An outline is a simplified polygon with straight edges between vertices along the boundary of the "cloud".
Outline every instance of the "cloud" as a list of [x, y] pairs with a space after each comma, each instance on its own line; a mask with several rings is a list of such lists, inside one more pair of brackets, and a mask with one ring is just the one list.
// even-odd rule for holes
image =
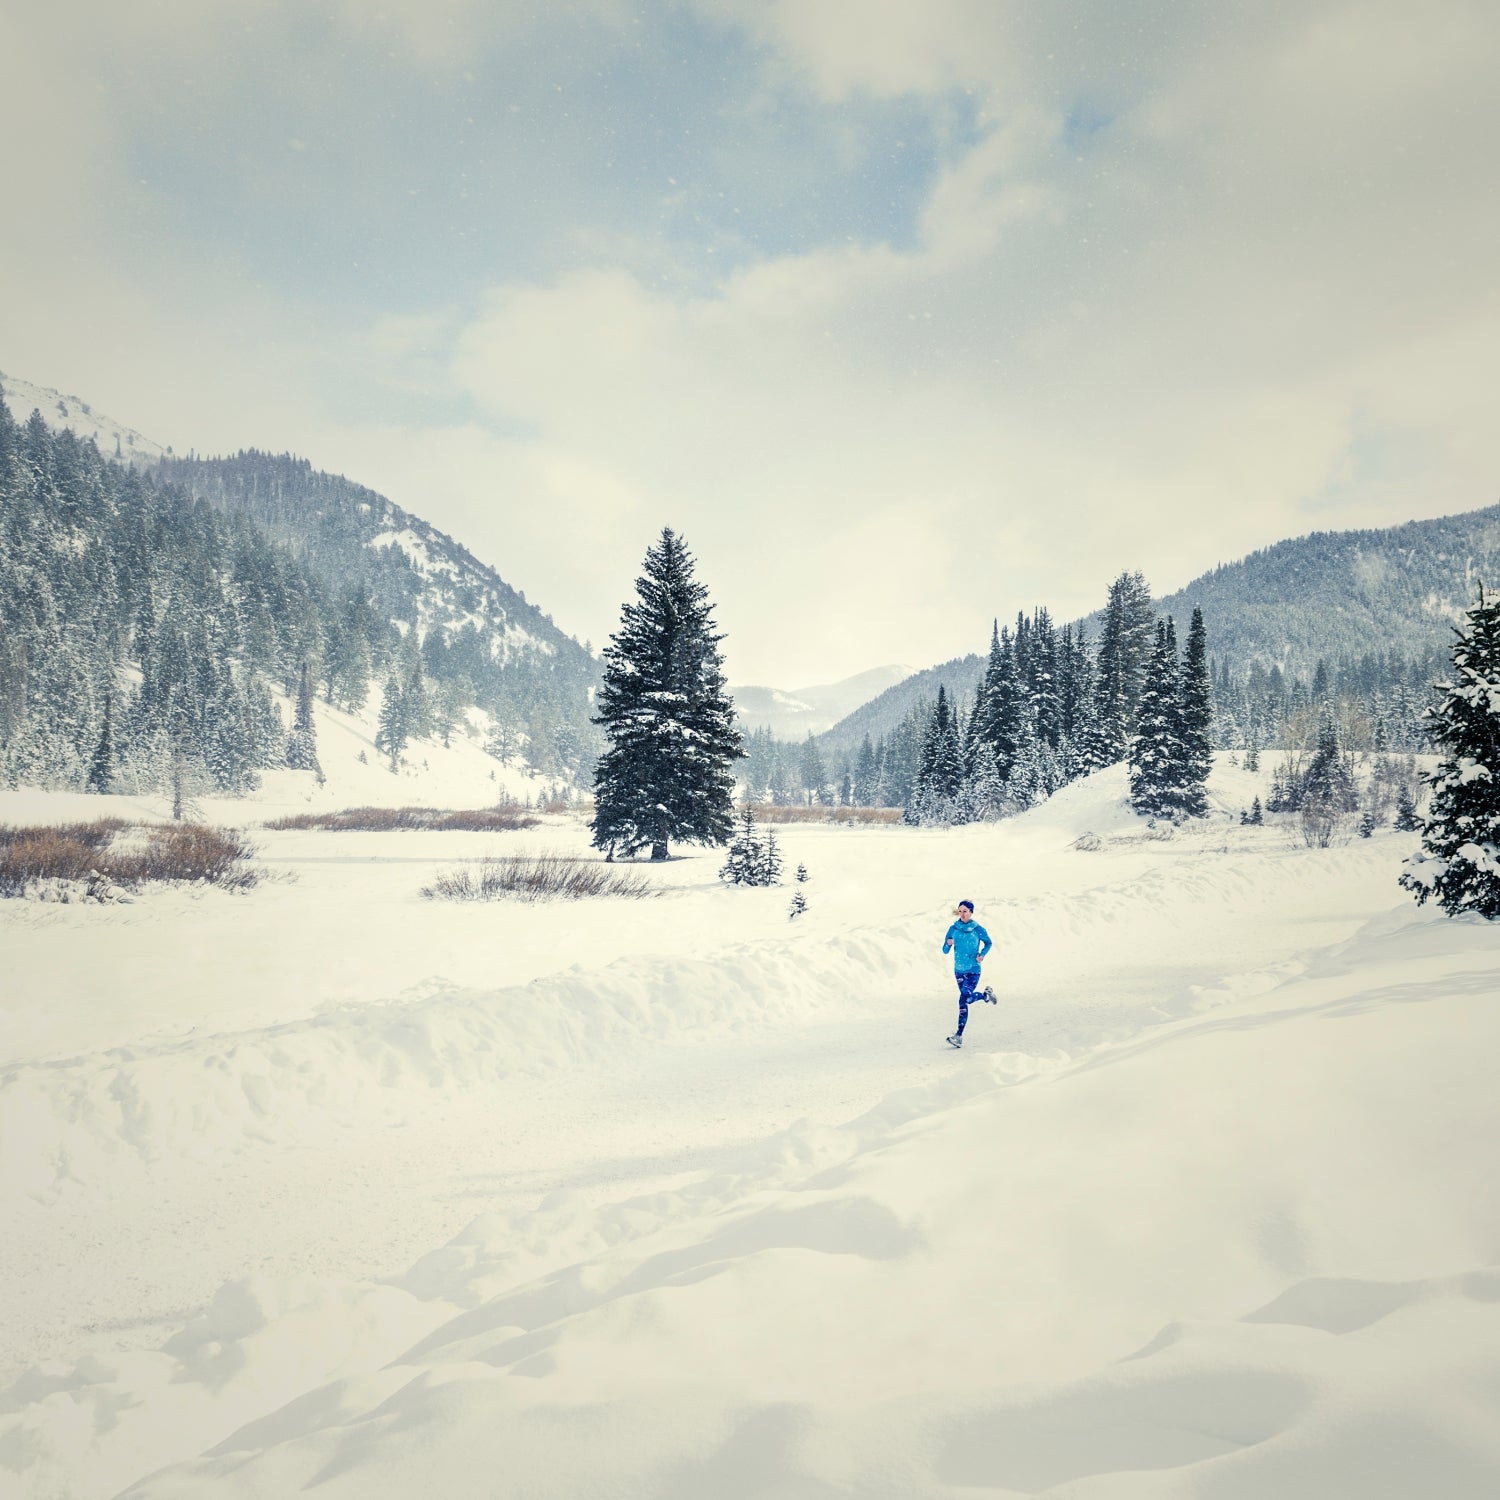
[[[1495, 209], [1486, 154], [1495, 121], [1483, 60], [1491, 30], [1477, 9], [1460, 6], [1429, 24], [1393, 8], [1332, 9], [1165, 47], [1177, 70], [1082, 123], [1055, 80], [1037, 79], [1008, 106], [1001, 97], [1013, 58], [991, 77], [985, 135], [934, 184], [913, 250], [866, 244], [761, 261], [697, 295], [668, 295], [611, 266], [494, 290], [458, 339], [452, 373], [486, 412], [525, 424], [533, 454], [566, 455], [594, 477], [568, 509], [587, 530], [593, 491], [629, 495], [608, 533], [626, 546], [620, 522], [675, 523], [722, 566], [724, 612], [754, 631], [744, 670], [767, 675], [809, 641], [850, 669], [880, 657], [938, 657], [982, 642], [984, 619], [1041, 601], [1065, 613], [1090, 607], [1118, 567], [1143, 566], [1163, 589], [1218, 561], [1312, 526], [1375, 524], [1489, 503], [1495, 484], [1483, 434], [1496, 392]], [[863, 48], [840, 49], [839, 6], [775, 11], [778, 41], [818, 70], [823, 88], [927, 89], [975, 79], [1005, 50], [938, 5], [926, 40], [911, 37], [907, 19]], [[752, 538], [768, 565], [745, 569]]]
[[[450, 0], [430, 27], [416, 4], [334, 8], [317, 26], [266, 0], [228, 10], [188, 6], [49, 22], [0, 17], [0, 129], [42, 146], [11, 156], [23, 214], [0, 251], [13, 296], [0, 318], [3, 367], [64, 386], [178, 447], [290, 446], [383, 490], [452, 531], [578, 634], [602, 638], [661, 524], [686, 532], [721, 607], [736, 676], [798, 682], [984, 646], [989, 616], [1044, 601], [1064, 615], [1091, 607], [1118, 568], [1141, 566], [1163, 591], [1217, 561], [1314, 526], [1377, 525], [1494, 500], [1490, 430], [1500, 390], [1500, 204], [1492, 192], [1497, 14], [1467, 1], [1172, 8], [1128, 0], [1063, 8], [961, 0], [908, 4], [702, 0], [640, 23], [605, 3], [583, 31], [529, 5], [495, 10]], [[305, 101], [329, 134], [293, 163], [265, 155], [262, 117]], [[140, 181], [138, 114], [152, 105], [157, 153], [193, 172]], [[488, 56], [511, 68], [468, 95], [465, 63]], [[461, 194], [490, 183], [492, 217], [470, 216]], [[295, 50], [296, 78], [258, 92]], [[521, 72], [547, 87], [519, 98]]]

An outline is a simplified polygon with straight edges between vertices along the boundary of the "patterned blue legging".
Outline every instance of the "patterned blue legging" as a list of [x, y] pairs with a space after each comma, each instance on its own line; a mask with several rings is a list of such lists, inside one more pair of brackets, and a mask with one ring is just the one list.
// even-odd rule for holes
[[969, 1006], [982, 977], [979, 971], [972, 972], [956, 972], [955, 977], [959, 992], [959, 1009], [956, 1035], [962, 1036], [967, 1023]]

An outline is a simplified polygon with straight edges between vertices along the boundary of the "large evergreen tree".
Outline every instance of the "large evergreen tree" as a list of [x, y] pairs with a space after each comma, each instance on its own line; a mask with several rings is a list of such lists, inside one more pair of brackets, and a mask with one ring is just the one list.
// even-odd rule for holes
[[593, 843], [603, 850], [631, 855], [649, 845], [653, 861], [668, 858], [670, 840], [725, 844], [732, 833], [733, 762], [744, 754], [725, 681], [707, 588], [693, 576], [693, 558], [680, 537], [667, 527], [648, 551], [636, 586], [637, 600], [623, 605], [621, 625], [603, 651], [605, 667], [595, 720], [610, 741], [596, 768]]
[[1409, 859], [1399, 882], [1414, 893], [1419, 904], [1433, 897], [1450, 915], [1470, 910], [1492, 920], [1500, 917], [1500, 602], [1486, 602], [1481, 590], [1479, 604], [1468, 611], [1467, 626], [1451, 650], [1452, 678], [1440, 685], [1443, 696], [1439, 705], [1428, 711], [1429, 730], [1443, 757], [1429, 780], [1432, 792], [1422, 832], [1422, 849]]

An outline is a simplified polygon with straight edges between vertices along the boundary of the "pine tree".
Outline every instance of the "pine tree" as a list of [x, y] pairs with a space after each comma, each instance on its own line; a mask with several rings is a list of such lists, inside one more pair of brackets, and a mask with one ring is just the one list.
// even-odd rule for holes
[[1396, 810], [1392, 826], [1398, 831], [1407, 832], [1416, 831], [1422, 827], [1422, 821], [1411, 787], [1403, 782], [1398, 789], [1396, 797]]
[[1179, 781], [1181, 811], [1189, 817], [1204, 817], [1207, 813], [1206, 783], [1212, 768], [1213, 699], [1208, 667], [1206, 635], [1201, 608], [1193, 608], [1181, 678], [1180, 734], [1181, 758]]
[[1149, 588], [1141, 572], [1122, 573], [1109, 587], [1098, 657], [1097, 696], [1100, 748], [1112, 764], [1126, 757], [1131, 735], [1135, 732], [1149, 667], [1152, 657], [1152, 608]]
[[1000, 775], [993, 748], [982, 740], [977, 747], [967, 792], [966, 814], [969, 821], [988, 821], [1000, 817], [1004, 809], [1007, 796], [1006, 784]]
[[294, 769], [315, 771], [320, 782], [323, 778], [316, 747], [316, 731], [314, 715], [312, 678], [308, 663], [304, 661], [300, 669], [293, 728], [286, 741], [285, 758], [287, 766]]
[[1060, 654], [1064, 665], [1060, 694], [1062, 702], [1063, 730], [1069, 749], [1069, 776], [1085, 774], [1111, 763], [1101, 731], [1098, 713], [1096, 666], [1085, 630], [1081, 625], [1075, 631], [1064, 629]]
[[831, 805], [832, 801], [825, 765], [819, 747], [810, 731], [806, 737], [800, 753], [800, 774], [808, 804]]
[[763, 885], [773, 885], [781, 883], [782, 857], [773, 829], [768, 828], [756, 863], [757, 883]]
[[259, 767], [271, 767], [285, 763], [287, 736], [280, 713], [265, 682], [258, 676], [253, 676], [246, 686], [245, 695], [247, 723], [252, 765]]
[[397, 772], [401, 755], [405, 748], [408, 737], [403, 691], [398, 677], [393, 673], [386, 682], [374, 741], [376, 748], [389, 756], [391, 773]]
[[733, 762], [744, 754], [726, 687], [707, 589], [693, 577], [693, 558], [680, 538], [668, 527], [646, 555], [643, 576], [636, 581], [637, 601], [623, 606], [621, 625], [604, 650], [605, 668], [594, 722], [602, 727], [610, 745], [596, 765], [593, 843], [612, 855], [617, 848], [630, 856], [649, 844], [653, 861], [668, 858], [670, 839], [709, 844], [725, 844], [732, 831]]
[[1357, 801], [1352, 772], [1341, 747], [1337, 718], [1331, 705], [1325, 702], [1320, 718], [1317, 745], [1314, 755], [1302, 779], [1300, 805], [1304, 810], [1311, 804], [1319, 814], [1340, 816], [1355, 809]]
[[1140, 708], [1137, 731], [1130, 744], [1130, 798], [1136, 812], [1149, 816], [1171, 815], [1180, 810], [1179, 777], [1181, 750], [1178, 734], [1180, 691], [1178, 665], [1165, 620], [1157, 625], [1156, 647], [1150, 662]]
[[755, 874], [760, 854], [760, 845], [753, 810], [749, 805], [742, 807], [735, 835], [730, 842], [725, 863], [718, 873], [718, 878], [728, 884], [741, 885], [757, 884]]
[[868, 733], [865, 733], [857, 753], [853, 772], [852, 793], [855, 806], [866, 807], [874, 805], [878, 790], [878, 765], [876, 755]]
[[112, 723], [112, 694], [106, 693], [101, 730], [90, 764], [86, 786], [88, 793], [105, 794], [110, 790], [115, 771], [116, 759]]
[[1500, 918], [1500, 602], [1486, 602], [1482, 589], [1478, 604], [1467, 612], [1467, 625], [1451, 649], [1451, 679], [1438, 685], [1443, 699], [1426, 713], [1429, 731], [1442, 759], [1428, 780], [1431, 791], [1420, 851], [1408, 859], [1399, 884], [1412, 891], [1420, 905], [1431, 897], [1450, 915], [1471, 910], [1491, 920]]
[[422, 738], [433, 732], [433, 714], [430, 694], [424, 677], [422, 658], [417, 629], [413, 624], [403, 636], [399, 656], [399, 666], [406, 734], [408, 738]]
[[907, 822], [916, 823], [953, 821], [958, 812], [958, 801], [965, 782], [964, 757], [957, 723], [949, 705], [945, 687], [940, 684], [936, 703], [923, 735], [917, 773], [904, 813]]

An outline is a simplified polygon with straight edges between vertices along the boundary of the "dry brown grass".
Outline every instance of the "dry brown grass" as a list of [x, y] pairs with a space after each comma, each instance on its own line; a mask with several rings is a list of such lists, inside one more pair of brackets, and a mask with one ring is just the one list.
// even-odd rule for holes
[[134, 827], [117, 818], [104, 818], [91, 823], [26, 827], [0, 826], [0, 897], [18, 897], [36, 890], [43, 883], [60, 882], [83, 898], [100, 898], [112, 887], [130, 888], [151, 882], [204, 882], [228, 889], [244, 889], [256, 883], [256, 873], [244, 867], [254, 849], [238, 832], [193, 824], [169, 824]]
[[480, 901], [502, 899], [526, 901], [611, 896], [639, 899], [658, 897], [661, 890], [639, 874], [621, 870], [604, 862], [551, 853], [540, 854], [493, 857], [443, 873], [420, 893], [428, 899]]
[[901, 809], [894, 808], [841, 807], [759, 804], [752, 804], [751, 809], [757, 821], [766, 824], [829, 824], [862, 827], [887, 826], [900, 824], [902, 816]]
[[264, 824], [269, 830], [365, 831], [384, 832], [407, 830], [493, 832], [518, 830], [538, 826], [539, 819], [519, 807], [504, 805], [490, 808], [457, 811], [419, 807], [388, 808], [374, 807], [351, 808], [333, 812], [291, 815]]

